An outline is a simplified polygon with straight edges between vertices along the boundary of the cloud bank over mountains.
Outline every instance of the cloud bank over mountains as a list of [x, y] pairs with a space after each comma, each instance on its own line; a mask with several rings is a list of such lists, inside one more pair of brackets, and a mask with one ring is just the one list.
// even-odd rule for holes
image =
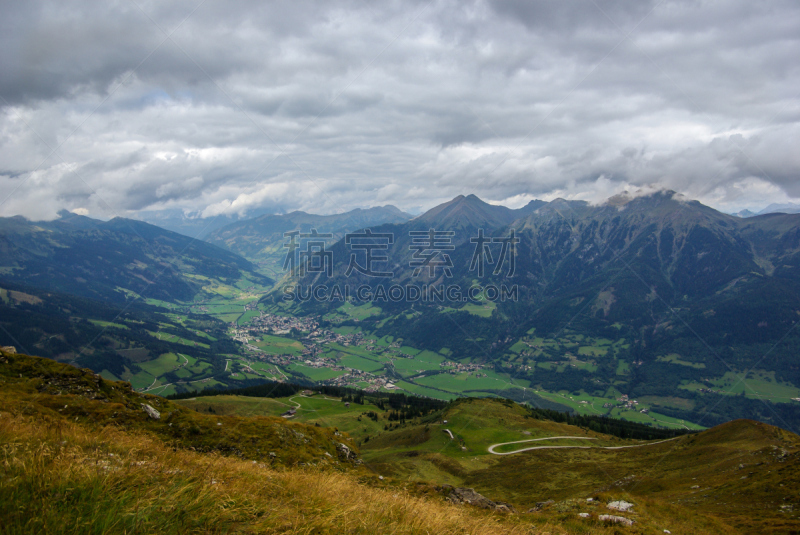
[[452, 1], [370, 3], [361, 1], [217, 2], [212, 0], [103, 2], [2, 2], [0, 26], [0, 215], [50, 219], [64, 208], [98, 217], [131, 216], [142, 210], [176, 209], [207, 216], [301, 209], [324, 214], [389, 203], [416, 213], [464, 192], [517, 208], [533, 198], [601, 200], [626, 190], [669, 188], [727, 212], [800, 199], [800, 89], [800, 4], [792, 1], [727, 2], [589, 0], [584, 2]]

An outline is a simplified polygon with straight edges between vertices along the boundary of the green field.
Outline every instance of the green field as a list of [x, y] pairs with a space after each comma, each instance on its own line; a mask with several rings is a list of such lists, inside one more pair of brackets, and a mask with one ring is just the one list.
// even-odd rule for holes
[[314, 381], [323, 381], [338, 377], [346, 373], [345, 371], [338, 371], [325, 368], [321, 368], [313, 367], [299, 363], [293, 363], [288, 366], [289, 370], [303, 375]]
[[303, 346], [301, 343], [292, 339], [270, 335], [263, 335], [261, 340], [254, 343], [255, 346], [271, 354], [285, 354], [298, 355], [302, 354]]
[[775, 373], [762, 370], [752, 370], [743, 380], [743, 375], [727, 371], [723, 377], [711, 380], [708, 384], [693, 382], [682, 385], [678, 388], [693, 391], [710, 388], [719, 393], [729, 395], [739, 395], [743, 394], [747, 397], [757, 399], [765, 399], [777, 403], [798, 403], [790, 398], [800, 397], [800, 389], [792, 385], [778, 381], [775, 377]]
[[695, 363], [682, 360], [680, 355], [674, 353], [664, 356], [659, 356], [655, 359], [660, 362], [667, 362], [683, 366], [691, 367], [697, 369], [704, 369], [706, 366], [702, 363]]
[[147, 331], [150, 335], [162, 341], [180, 344], [192, 347], [201, 347], [209, 350], [210, 346], [204, 343], [186, 339], [173, 334], [158, 331], [160, 332]]
[[428, 358], [416, 357], [412, 359], [400, 358], [393, 359], [393, 368], [404, 375], [413, 375], [421, 371], [428, 371], [433, 370], [437, 371], [442, 369], [439, 363], [444, 360], [441, 356], [438, 363]]
[[155, 359], [147, 362], [139, 363], [140, 367], [151, 375], [157, 377], [174, 370], [178, 367], [179, 363], [185, 363], [184, 359], [180, 359], [175, 353], [164, 353]]
[[373, 373], [376, 372], [383, 371], [386, 362], [379, 362], [379, 361], [352, 354], [343, 354], [339, 359], [339, 364], [343, 366], [359, 370]]
[[492, 301], [486, 301], [480, 304], [476, 303], [468, 303], [463, 306], [462, 310], [477, 316], [486, 318], [490, 317], [496, 308], [496, 303]]
[[455, 399], [461, 396], [454, 393], [437, 390], [425, 386], [414, 384], [402, 380], [393, 383], [399, 388], [415, 395], [428, 397], [445, 400]]
[[368, 318], [372, 316], [378, 315], [383, 311], [379, 308], [368, 303], [362, 305], [356, 306], [349, 302], [347, 302], [337, 309], [337, 311], [354, 319], [361, 320]]
[[462, 373], [455, 375], [448, 373], [441, 373], [436, 375], [418, 378], [415, 382], [422, 385], [458, 393], [463, 393], [469, 391], [498, 390], [514, 387], [508, 380], [499, 376], [495, 373], [487, 370], [482, 370], [478, 372]]
[[243, 325], [248, 323], [254, 318], [259, 317], [261, 312], [258, 310], [250, 310], [243, 313], [237, 320], [237, 325]]
[[116, 323], [98, 320], [94, 320], [90, 319], [89, 321], [94, 324], [101, 327], [107, 328], [109, 327], [123, 329], [129, 329], [128, 326]]

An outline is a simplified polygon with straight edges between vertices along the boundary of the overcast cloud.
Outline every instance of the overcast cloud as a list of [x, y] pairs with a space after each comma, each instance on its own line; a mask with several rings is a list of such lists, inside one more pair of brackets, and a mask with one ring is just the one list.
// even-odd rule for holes
[[353, 1], [221, 2], [217, 0], [85, 2], [67, 0], [19, 2], [0, 2], [0, 215], [50, 219], [62, 208], [102, 218], [168, 209], [208, 215], [301, 209], [324, 214], [387, 203], [416, 212], [463, 193], [517, 208], [532, 198], [568, 198], [598, 201], [626, 189], [670, 188], [726, 212], [800, 199], [800, 5], [797, 1], [620, 0], [371, 2]]

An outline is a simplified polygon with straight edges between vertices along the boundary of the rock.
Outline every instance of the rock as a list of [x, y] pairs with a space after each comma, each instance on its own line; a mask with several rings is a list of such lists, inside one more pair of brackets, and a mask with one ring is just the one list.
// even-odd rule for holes
[[541, 510], [545, 507], [554, 503], [555, 503], [554, 500], [546, 500], [548, 501], [541, 502], [537, 502], [534, 507], [528, 510], [529, 513], [536, 512], [540, 511]]
[[606, 504], [609, 509], [625, 512], [628, 511], [632, 508], [634, 504], [627, 502], [623, 500], [615, 501]]
[[143, 409], [147, 414], [149, 416], [154, 419], [158, 420], [161, 416], [159, 412], [156, 409], [149, 405], [143, 403], [141, 405]]
[[353, 460], [357, 459], [357, 454], [351, 450], [348, 446], [342, 443], [338, 443], [336, 446], [339, 456], [345, 460]]
[[13, 346], [2, 346], [1, 348], [0, 346], [0, 350], [6, 353], [15, 354], [17, 354], [16, 348]]
[[473, 488], [453, 488], [447, 498], [448, 501], [455, 504], [467, 504], [486, 509], [504, 512], [516, 512], [512, 505], [502, 502], [495, 502], [478, 493]]
[[496, 506], [494, 510], [500, 512], [513, 513], [517, 512], [516, 511], [512, 505], [502, 502], [495, 502]]
[[627, 526], [631, 526], [634, 522], [633, 520], [620, 516], [610, 515], [603, 514], [598, 516], [599, 521], [607, 521], [615, 523], [619, 523]]
[[584, 518], [588, 518], [590, 515], [591, 514], [584, 512], [582, 512], [578, 514], [579, 517]]

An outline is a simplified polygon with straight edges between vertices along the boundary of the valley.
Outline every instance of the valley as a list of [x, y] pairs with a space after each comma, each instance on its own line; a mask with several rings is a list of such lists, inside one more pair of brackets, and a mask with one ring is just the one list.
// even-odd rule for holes
[[[460, 196], [412, 220], [391, 207], [327, 217], [298, 213], [241, 221], [214, 231], [211, 241], [232, 249], [226, 251], [141, 222], [118, 219], [105, 223], [72, 214], [42, 226], [12, 218], [0, 225], [10, 245], [5, 278], [0, 278], [0, 318], [2, 343], [33, 353], [90, 367], [109, 379], [129, 381], [137, 391], [163, 395], [214, 388], [242, 387], [265, 381], [336, 385], [370, 391], [399, 392], [450, 401], [461, 397], [497, 397], [581, 415], [607, 416], [667, 428], [699, 430], [736, 418], [754, 418], [792, 429], [800, 427], [800, 369], [792, 356], [800, 340], [791, 327], [795, 314], [791, 297], [797, 292], [791, 248], [769, 244], [796, 240], [798, 216], [777, 214], [738, 221], [696, 203], [676, 202], [667, 192], [628, 201], [622, 222], [618, 206], [592, 207], [576, 201], [533, 202], [518, 211], [488, 204], [473, 196]], [[287, 290], [309, 281], [380, 287], [376, 280], [355, 272], [345, 278], [347, 251], [342, 237], [362, 223], [377, 223], [376, 231], [399, 238], [386, 249], [400, 259], [392, 284], [480, 285], [483, 291], [465, 301], [307, 300], [286, 300]], [[266, 269], [260, 247], [284, 251], [286, 230], [294, 226], [312, 236], [311, 225], [322, 225], [331, 236], [321, 249], [331, 251], [331, 272], [288, 273], [277, 270], [277, 259]], [[413, 233], [430, 226], [452, 229], [452, 278], [431, 279], [426, 269], [416, 277], [403, 263], [413, 264]], [[495, 238], [513, 230], [522, 238], [515, 255], [516, 273], [498, 277], [490, 270], [482, 278], [468, 268], [475, 257], [469, 234], [487, 228]], [[99, 264], [76, 260], [71, 270], [85, 276], [44, 281], [41, 275], [100, 249], [120, 254], [101, 256]], [[695, 263], [695, 251], [717, 247], [724, 273]], [[486, 289], [502, 282], [517, 287], [517, 298], [504, 302], [490, 299]], [[683, 278], [682, 273], [700, 269], [707, 273], [705, 287]], [[767, 259], [784, 267], [758, 274]], [[384, 261], [375, 256], [373, 270], [383, 270]], [[743, 245], [758, 235], [758, 246]]]

